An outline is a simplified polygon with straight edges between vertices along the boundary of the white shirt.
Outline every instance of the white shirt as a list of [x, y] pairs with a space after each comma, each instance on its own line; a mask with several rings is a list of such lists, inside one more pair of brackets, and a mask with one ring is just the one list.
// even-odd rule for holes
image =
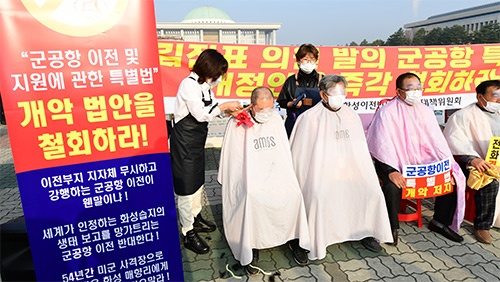
[[[206, 122], [210, 121], [221, 113], [216, 100], [209, 84], [205, 82], [200, 85], [197, 81], [199, 77], [196, 73], [192, 72], [189, 76], [181, 81], [176, 97], [176, 100], [174, 108], [174, 112], [175, 124], [190, 114], [199, 122]], [[208, 101], [212, 98], [212, 104], [206, 107], [203, 100]]]

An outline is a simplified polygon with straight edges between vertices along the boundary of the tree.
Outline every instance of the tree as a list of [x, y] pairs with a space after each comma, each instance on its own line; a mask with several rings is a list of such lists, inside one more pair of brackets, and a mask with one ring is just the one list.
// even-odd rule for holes
[[489, 24], [485, 25], [479, 30], [474, 33], [473, 36], [472, 42], [476, 44], [487, 43], [500, 43], [500, 23], [492, 23], [494, 24]]
[[357, 46], [359, 45], [355, 42], [353, 41], [348, 45], [351, 46]]
[[385, 45], [385, 42], [384, 41], [380, 39], [377, 39], [375, 40], [371, 43], [369, 44], [372, 46], [381, 46]]
[[443, 34], [443, 29], [442, 29], [438, 27], [433, 29], [428, 33], [427, 34], [424, 39], [425, 45], [444, 45], [443, 40], [442, 42]]
[[411, 44], [411, 45], [416, 46], [420, 46], [425, 45], [425, 39], [426, 33], [424, 28], [422, 28], [418, 30], [413, 37]]
[[405, 34], [403, 29], [401, 27], [400, 29], [391, 35], [389, 37], [387, 40], [385, 45], [388, 46], [405, 46], [409, 45], [409, 41]]
[[446, 27], [443, 29], [442, 40], [443, 44], [450, 45], [454, 45], [465, 44], [470, 43], [470, 41], [469, 36], [466, 30], [463, 26], [455, 25], [451, 27]]
[[362, 40], [364, 41], [360, 41], [362, 42], [358, 45], [363, 46], [369, 46], [369, 44], [367, 40], [365, 39]]

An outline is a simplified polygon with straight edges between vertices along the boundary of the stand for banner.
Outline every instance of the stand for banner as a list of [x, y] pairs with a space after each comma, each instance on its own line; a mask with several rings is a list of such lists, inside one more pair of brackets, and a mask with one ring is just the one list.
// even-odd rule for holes
[[19, 218], [0, 225], [0, 254], [1, 260], [0, 265], [1, 281], [36, 281], [35, 272], [25, 224], [24, 217]]

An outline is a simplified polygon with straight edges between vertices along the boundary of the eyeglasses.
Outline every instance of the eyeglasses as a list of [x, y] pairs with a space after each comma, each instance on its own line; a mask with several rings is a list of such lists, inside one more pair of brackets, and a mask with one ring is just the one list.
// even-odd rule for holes
[[317, 59], [316, 61], [316, 58], [312, 57], [305, 57], [299, 60], [301, 61], [299, 62], [304, 63], [316, 63]]
[[418, 87], [409, 89], [403, 88], [398, 88], [401, 90], [406, 92], [407, 91], [416, 91], [414, 90], [424, 91], [424, 88], [422, 87]]

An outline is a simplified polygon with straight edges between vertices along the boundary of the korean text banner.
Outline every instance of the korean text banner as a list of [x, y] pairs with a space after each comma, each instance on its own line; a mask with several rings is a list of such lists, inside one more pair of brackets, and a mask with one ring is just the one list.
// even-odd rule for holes
[[422, 165], [405, 165], [403, 168], [403, 176], [406, 182], [406, 186], [403, 190], [402, 195], [402, 199], [416, 199], [434, 197], [444, 195], [453, 192], [453, 186], [451, 182], [451, 168], [449, 158], [438, 162]]
[[[339, 47], [319, 46], [319, 58], [317, 70], [325, 74], [340, 74], [346, 77], [348, 83], [347, 92], [348, 104], [358, 112], [374, 112], [380, 99], [395, 97], [395, 80], [399, 74], [406, 72], [414, 72], [419, 75], [425, 88], [423, 102], [437, 109], [460, 108], [468, 104], [469, 100], [463, 101], [461, 97], [475, 93], [475, 85], [484, 80], [500, 78], [500, 44], [485, 45], [441, 46], [363, 47]], [[187, 76], [195, 61], [203, 49], [211, 48], [219, 50], [229, 62], [229, 69], [226, 77], [216, 90], [216, 98], [248, 100], [253, 89], [257, 86], [268, 86], [277, 96], [287, 77], [298, 72], [295, 56], [298, 46], [273, 46], [184, 42], [160, 40], [158, 43], [164, 94], [167, 102], [166, 111], [171, 112], [173, 108], [173, 101], [167, 97], [175, 97], [177, 87], [182, 79]]]
[[495, 136], [491, 137], [486, 156], [485, 160], [491, 164], [495, 166], [500, 166], [500, 136]]
[[183, 280], [183, 273], [172, 183], [155, 28], [153, 0], [107, 0], [85, 1], [50, 0], [1, 0], [0, 5], [0, 40], [3, 44], [0, 56], [0, 85], [8, 126], [8, 130], [35, 269], [38, 281], [130, 281], [144, 279], [148, 281]]

